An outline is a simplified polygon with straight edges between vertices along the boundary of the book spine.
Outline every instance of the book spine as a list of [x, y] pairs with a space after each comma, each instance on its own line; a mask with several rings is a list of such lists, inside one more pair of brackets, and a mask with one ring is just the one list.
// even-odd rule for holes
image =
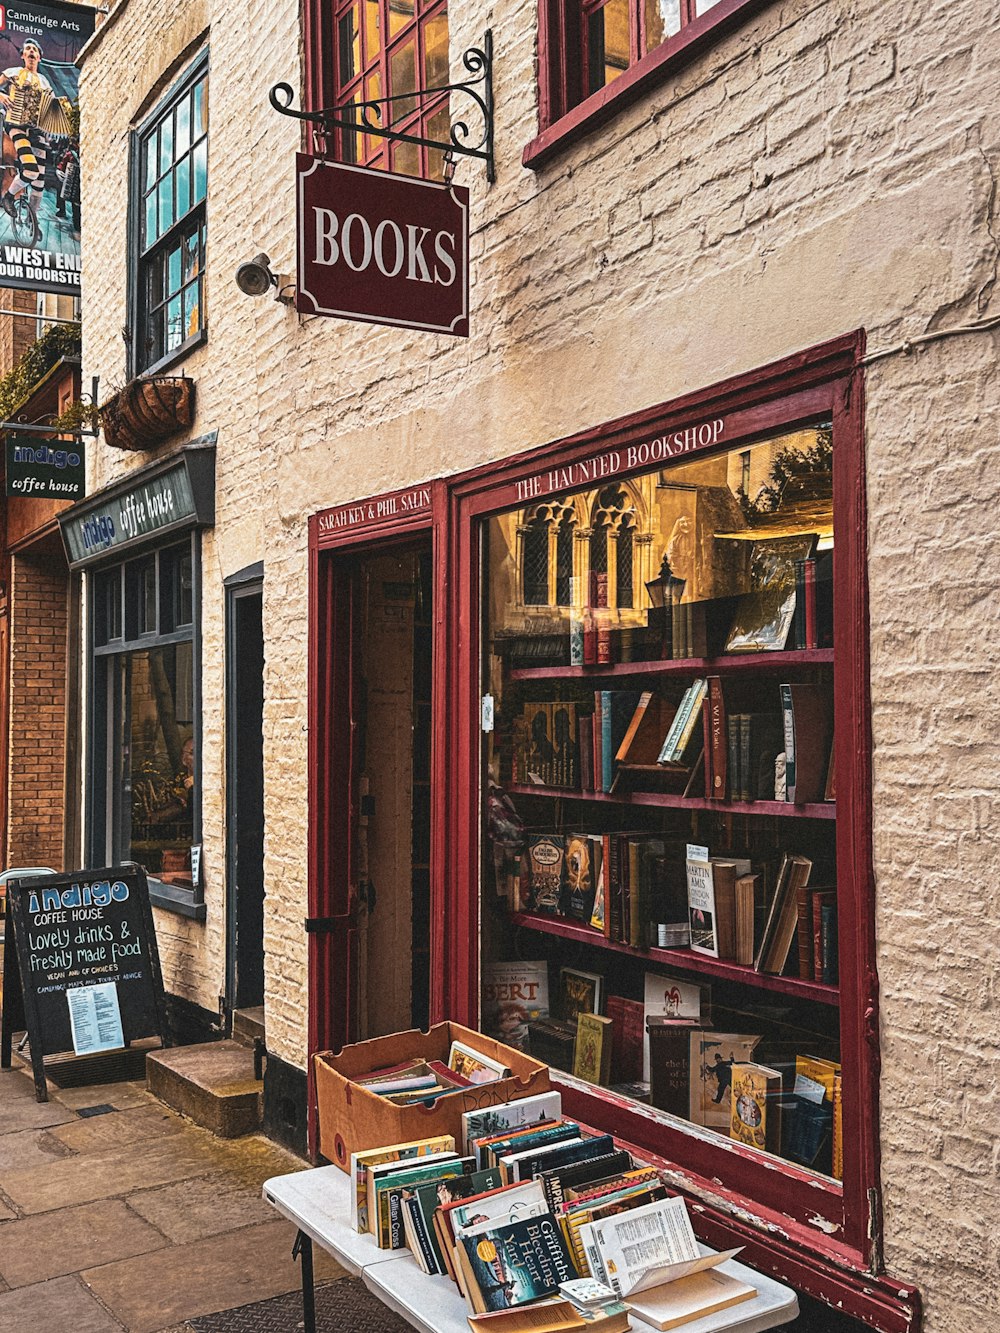
[[670, 758], [670, 762], [681, 762], [701, 714], [700, 706], [705, 693], [705, 680], [697, 680], [694, 685], [690, 702], [687, 708], [683, 725]]
[[835, 904], [825, 904], [821, 909], [821, 946], [822, 968], [820, 980], [825, 984], [833, 985], [837, 984], [839, 974], [838, 961], [837, 920]]
[[612, 691], [602, 691], [602, 715], [601, 719], [602, 731], [601, 745], [602, 753], [602, 783], [601, 790], [606, 793], [610, 791], [614, 773], [614, 754], [612, 737], [613, 733], [612, 720]]
[[710, 698], [707, 694], [702, 703], [702, 719], [704, 742], [704, 786], [705, 798], [709, 800], [713, 798], [715, 794], [713, 755], [711, 740], [712, 731]]
[[730, 714], [727, 721], [728, 775], [731, 800], [738, 800], [740, 788], [740, 714]]
[[796, 593], [795, 607], [793, 621], [793, 641], [795, 650], [805, 648], [805, 589], [804, 560], [799, 559], [794, 562]]
[[[628, 940], [631, 947], [638, 947], [641, 943], [641, 871], [640, 842], [632, 837], [629, 841], [629, 915]], [[610, 1042], [607, 1049], [610, 1051]]]
[[612, 835], [602, 834], [602, 870], [604, 878], [604, 908], [603, 933], [606, 939], [612, 939], [612, 922], [614, 898], [613, 883], [614, 866], [611, 846], [613, 841]]
[[811, 919], [812, 971], [813, 978], [822, 980], [823, 971], [822, 958], [822, 917], [823, 895], [814, 892], [811, 905], [812, 921]]
[[603, 700], [604, 692], [599, 690], [595, 692], [595, 707], [593, 728], [594, 732], [594, 790], [596, 794], [603, 790], [603, 755], [602, 751], [603, 735]]
[[797, 914], [797, 923], [796, 927], [797, 937], [799, 978], [805, 980], [814, 980], [813, 959], [813, 940], [811, 914], [811, 893], [807, 887], [801, 887], [796, 890]]
[[817, 630], [816, 589], [815, 581], [816, 562], [813, 557], [804, 561], [805, 641], [804, 646], [808, 649], [814, 649], [818, 647]]
[[706, 738], [706, 757], [711, 754], [712, 789], [709, 795], [714, 799], [725, 800], [727, 795], [727, 740], [725, 706], [721, 678], [717, 676], [708, 676], [708, 698], [710, 713], [710, 728]]
[[419, 1247], [422, 1266], [427, 1274], [435, 1274], [441, 1272], [434, 1249], [428, 1236], [424, 1218], [416, 1198], [411, 1198], [403, 1201], [403, 1206], [408, 1212], [411, 1229]]
[[693, 684], [687, 690], [678, 704], [675, 714], [662, 745], [657, 761], [659, 763], [667, 762], [683, 722], [686, 708], [690, 700], [693, 689]]
[[792, 691], [790, 684], [780, 684], [780, 690], [786, 763], [785, 776], [786, 791], [785, 800], [794, 803], [795, 799], [795, 766], [796, 762], [795, 745], [795, 726]]
[[749, 802], [752, 798], [750, 783], [751, 767], [751, 746], [752, 714], [740, 714], [739, 719], [739, 789], [738, 800]]

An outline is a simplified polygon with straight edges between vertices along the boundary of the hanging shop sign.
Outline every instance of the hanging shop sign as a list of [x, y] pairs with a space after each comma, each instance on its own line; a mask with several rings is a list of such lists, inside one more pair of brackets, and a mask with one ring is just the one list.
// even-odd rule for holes
[[85, 493], [85, 455], [82, 441], [39, 441], [37, 437], [8, 432], [6, 439], [6, 494], [10, 496], [67, 500], [72, 501], [82, 498]]
[[188, 445], [178, 457], [156, 465], [96, 493], [58, 516], [69, 564], [75, 567], [95, 561], [120, 548], [133, 546], [160, 534], [177, 529], [211, 525], [214, 521], [214, 433]]
[[129, 863], [118, 867], [10, 881], [7, 888], [7, 925], [4, 946], [1, 1065], [10, 1067], [12, 1034], [23, 1027], [28, 1032], [37, 1101], [47, 1101], [44, 1056], [71, 1052], [80, 1057], [123, 1048], [131, 1041], [156, 1035], [166, 1041], [164, 992], [146, 876], [140, 865]]
[[386, 325], [469, 336], [468, 228], [469, 192], [465, 189], [297, 154], [298, 267], [296, 307], [302, 313], [335, 316]]
[[81, 219], [78, 70], [74, 61], [95, 29], [95, 9], [83, 5], [23, 2], [0, 5], [0, 92], [4, 97], [4, 169], [0, 183], [0, 286], [80, 296], [80, 233]]

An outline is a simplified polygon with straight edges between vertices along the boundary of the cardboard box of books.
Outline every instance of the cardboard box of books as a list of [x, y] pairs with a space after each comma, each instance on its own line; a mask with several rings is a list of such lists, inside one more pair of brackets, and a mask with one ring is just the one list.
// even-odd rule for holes
[[[411, 1030], [345, 1046], [339, 1053], [321, 1052], [313, 1056], [320, 1131], [319, 1152], [346, 1172], [352, 1153], [444, 1134], [461, 1138], [463, 1113], [509, 1103], [550, 1090], [549, 1067], [516, 1049], [453, 1022], [434, 1025], [426, 1032]], [[451, 1091], [436, 1090], [422, 1099], [416, 1095], [406, 1103], [374, 1092], [356, 1082], [380, 1070], [389, 1070], [416, 1061], [448, 1065], [454, 1042], [471, 1053], [451, 1067], [468, 1083]], [[510, 1073], [504, 1077], [493, 1069], [476, 1071], [475, 1053], [479, 1053], [490, 1065]], [[488, 1073], [490, 1081], [478, 1082], [479, 1072]]]

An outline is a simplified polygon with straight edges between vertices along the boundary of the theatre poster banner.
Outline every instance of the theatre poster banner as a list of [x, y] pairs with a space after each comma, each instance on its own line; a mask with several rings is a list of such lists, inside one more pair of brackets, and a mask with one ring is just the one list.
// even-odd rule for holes
[[29, 3], [0, 4], [0, 114], [2, 118], [2, 172], [0, 176], [0, 286], [75, 296], [80, 295], [80, 163], [77, 55], [94, 30], [95, 10], [80, 5]]

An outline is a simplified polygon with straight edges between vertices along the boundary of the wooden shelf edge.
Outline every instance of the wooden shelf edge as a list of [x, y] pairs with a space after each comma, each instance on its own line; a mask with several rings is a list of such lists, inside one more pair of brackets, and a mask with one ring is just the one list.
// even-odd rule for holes
[[588, 792], [572, 788], [553, 788], [537, 785], [515, 783], [507, 787], [509, 794], [551, 797], [617, 805], [626, 804], [679, 809], [703, 809], [722, 813], [789, 818], [834, 820], [836, 816], [836, 802], [801, 804], [779, 801], [729, 802], [709, 800], [702, 797], [684, 797], [677, 794], [649, 792], [618, 793]]
[[721, 978], [834, 1006], [839, 1005], [839, 987], [792, 977], [757, 972], [752, 968], [698, 954], [686, 949], [639, 948], [608, 939], [590, 927], [566, 919], [530, 913], [511, 913], [513, 924], [562, 938], [566, 938], [682, 970]]
[[834, 649], [815, 649], [726, 655], [712, 658], [672, 659], [642, 662], [632, 662], [598, 666], [550, 666], [511, 668], [507, 673], [509, 679], [515, 681], [566, 679], [600, 679], [641, 675], [690, 674], [696, 672], [722, 674], [752, 670], [776, 671], [784, 668], [830, 664], [834, 661]]

